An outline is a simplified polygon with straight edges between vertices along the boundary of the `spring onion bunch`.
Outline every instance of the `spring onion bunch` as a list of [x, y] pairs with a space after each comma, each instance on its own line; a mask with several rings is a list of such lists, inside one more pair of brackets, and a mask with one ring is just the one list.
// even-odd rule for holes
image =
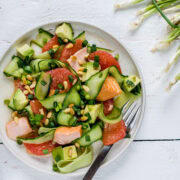
[[167, 91], [171, 90], [171, 89], [180, 79], [180, 73], [178, 73], [175, 77], [173, 81], [171, 81], [166, 89]]

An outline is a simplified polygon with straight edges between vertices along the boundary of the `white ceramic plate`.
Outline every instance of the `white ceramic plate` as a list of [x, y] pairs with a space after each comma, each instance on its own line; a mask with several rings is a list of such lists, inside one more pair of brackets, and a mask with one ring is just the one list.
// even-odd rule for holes
[[[111, 49], [120, 54], [120, 64], [124, 75], [125, 74], [134, 74], [139, 76], [142, 80], [142, 96], [141, 100], [142, 106], [139, 115], [136, 120], [136, 122], [131, 132], [131, 138], [122, 140], [115, 144], [112, 149], [109, 153], [102, 166], [107, 165], [114, 160], [124, 152], [130, 144], [134, 138], [138, 130], [142, 120], [144, 111], [145, 103], [145, 90], [142, 75], [137, 65], [132, 58], [119, 41], [118, 41], [109, 34], [98, 28], [91, 25], [86, 24], [78, 22], [70, 22], [72, 25], [76, 35], [85, 29], [86, 33], [86, 37], [89, 42], [97, 44], [97, 46]], [[27, 154], [23, 146], [18, 145], [7, 137], [5, 127], [6, 123], [10, 120], [11, 116], [11, 112], [3, 103], [4, 99], [9, 98], [13, 91], [13, 80], [9, 79], [3, 75], [3, 70], [8, 63], [11, 59], [12, 55], [14, 55], [17, 47], [26, 42], [28, 43], [32, 39], [36, 36], [39, 26], [21, 36], [18, 40], [13, 43], [2, 58], [0, 62], [0, 87], [1, 91], [0, 96], [0, 113], [1, 117], [0, 126], [1, 137], [3, 142], [6, 146], [15, 156], [28, 165], [40, 171], [51, 174], [57, 174], [52, 171], [52, 161], [51, 157], [47, 157], [41, 158], [31, 156]], [[69, 174], [58, 174], [60, 176], [74, 176], [81, 175], [87, 171], [87, 168], [83, 168]], [[54, 32], [55, 28], [61, 22], [55, 22], [48, 24], [40, 26], [45, 29]], [[94, 156], [95, 158], [99, 151], [102, 146], [102, 142], [98, 142], [93, 145]]]

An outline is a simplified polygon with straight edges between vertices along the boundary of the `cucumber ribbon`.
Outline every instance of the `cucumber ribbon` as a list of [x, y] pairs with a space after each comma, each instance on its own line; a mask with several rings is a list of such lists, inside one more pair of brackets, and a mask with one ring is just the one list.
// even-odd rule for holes
[[78, 157], [72, 160], [61, 160], [57, 162], [56, 161], [54, 162], [56, 165], [58, 169], [61, 173], [68, 173], [72, 172], [76, 170], [87, 166], [92, 162], [93, 158], [92, 148], [90, 147], [85, 147], [84, 150], [82, 150], [78, 156]]

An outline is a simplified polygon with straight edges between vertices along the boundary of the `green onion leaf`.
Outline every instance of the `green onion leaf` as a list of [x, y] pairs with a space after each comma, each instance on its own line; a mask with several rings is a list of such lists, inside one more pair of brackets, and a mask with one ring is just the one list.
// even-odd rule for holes
[[47, 83], [43, 80], [42, 79], [41, 83], [44, 87]]
[[44, 149], [43, 152], [43, 154], [48, 154], [49, 153], [48, 149]]
[[91, 53], [95, 52], [96, 50], [97, 49], [95, 44], [94, 43], [91, 47]]
[[35, 97], [31, 94], [29, 94], [28, 97], [29, 100], [33, 100], [34, 98]]
[[69, 75], [68, 78], [71, 84], [72, 82], [73, 84], [74, 79], [72, 75]]
[[57, 93], [58, 95], [59, 91], [57, 88], [54, 93], [55, 96]]
[[83, 47], [86, 47], [88, 45], [88, 41], [86, 40], [84, 40], [82, 44]]
[[62, 90], [64, 89], [64, 86], [62, 84], [58, 84], [58, 88]]

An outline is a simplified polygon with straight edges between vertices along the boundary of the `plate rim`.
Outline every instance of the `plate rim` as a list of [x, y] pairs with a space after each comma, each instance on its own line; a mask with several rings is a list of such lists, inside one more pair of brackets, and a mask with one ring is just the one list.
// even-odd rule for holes
[[[113, 161], [123, 155], [124, 155], [124, 153], [130, 145], [136, 136], [142, 124], [142, 121], [145, 113], [146, 99], [146, 93], [144, 80], [142, 72], [137, 62], [135, 57], [129, 52], [124, 44], [121, 40], [119, 40], [115, 37], [105, 30], [94, 25], [90, 23], [86, 23], [81, 21], [65, 20], [58, 20], [54, 21], [51, 21], [44, 23], [38, 25], [34, 27], [29, 29], [23, 33], [19, 33], [21, 34], [14, 40], [10, 43], [8, 47], [5, 51], [0, 57], [0, 66], [3, 61], [4, 57], [8, 54], [8, 52], [17, 41], [28, 34], [37, 29], [44, 26], [56, 24], [64, 22], [73, 23], [77, 23], [82, 24], [85, 26], [89, 26], [94, 29], [101, 31], [107, 35], [111, 38], [118, 42], [126, 52], [131, 59], [135, 66], [142, 81], [141, 80], [142, 92], [142, 99], [141, 97], [142, 106], [141, 113], [139, 119], [139, 123], [138, 123], [133, 135], [126, 144], [117, 155], [116, 155], [107, 162], [106, 162], [102, 165], [101, 165], [100, 169], [111, 164]], [[44, 172], [42, 173], [49, 174], [55, 176], [69, 177], [76, 176], [80, 176], [84, 174], [83, 171], [81, 174], [80, 172], [76, 173], [69, 173], [65, 174], [47, 171], [44, 170], [40, 168], [36, 168], [34, 167], [25, 160], [22, 158], [16, 155], [16, 154], [9, 146], [4, 139], [1, 130], [0, 132], [1, 138], [3, 143], [7, 148], [15, 157], [28, 166], [37, 171]]]

